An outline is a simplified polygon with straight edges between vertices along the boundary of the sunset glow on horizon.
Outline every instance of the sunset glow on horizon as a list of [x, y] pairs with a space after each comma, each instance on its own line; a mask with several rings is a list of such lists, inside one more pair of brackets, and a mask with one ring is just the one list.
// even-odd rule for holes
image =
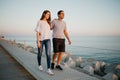
[[90, 36], [120, 36], [120, 0], [78, 0], [72, 1], [59, 0], [57, 1], [53, 0], [49, 1], [45, 0], [1, 0], [0, 3], [0, 35], [16, 35], [14, 36], [21, 35], [21, 36], [28, 35], [35, 35], [34, 29], [36, 26], [37, 22], [40, 18], [43, 11], [47, 9], [51, 11], [51, 15], [52, 19], [57, 18], [57, 12], [62, 9], [65, 13], [65, 18], [64, 20], [67, 24], [67, 28], [71, 35]]

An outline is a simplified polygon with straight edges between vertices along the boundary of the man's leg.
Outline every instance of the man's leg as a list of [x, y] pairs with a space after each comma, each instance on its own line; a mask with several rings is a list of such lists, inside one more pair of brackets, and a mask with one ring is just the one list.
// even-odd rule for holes
[[56, 57], [57, 57], [57, 53], [59, 48], [58, 42], [59, 43], [57, 39], [53, 38], [53, 49], [54, 53], [52, 58], [51, 69], [54, 69]]
[[63, 53], [64, 52], [60, 52], [58, 56], [58, 60], [57, 65], [60, 65], [62, 59]]
[[57, 56], [57, 53], [55, 53], [53, 54], [52, 63], [56, 63], [55, 62]]
[[63, 53], [64, 52], [59, 52], [57, 65], [56, 68], [60, 70], [64, 70], [63, 69], [60, 65], [62, 59]]
[[60, 65], [60, 64], [62, 60], [63, 52], [65, 52], [65, 39], [61, 39], [59, 43], [59, 49], [58, 60], [56, 68], [60, 70], [64, 70], [63, 69]]
[[57, 57], [57, 53], [54, 53], [53, 56], [51, 65], [51, 69], [54, 69], [56, 57]]

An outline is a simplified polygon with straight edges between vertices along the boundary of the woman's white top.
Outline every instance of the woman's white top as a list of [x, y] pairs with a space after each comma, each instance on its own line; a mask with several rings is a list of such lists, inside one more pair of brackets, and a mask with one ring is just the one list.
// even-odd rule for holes
[[37, 27], [35, 29], [36, 32], [40, 32], [40, 41], [42, 41], [47, 39], [51, 39], [51, 33], [50, 26], [47, 21], [39, 20], [37, 24]]

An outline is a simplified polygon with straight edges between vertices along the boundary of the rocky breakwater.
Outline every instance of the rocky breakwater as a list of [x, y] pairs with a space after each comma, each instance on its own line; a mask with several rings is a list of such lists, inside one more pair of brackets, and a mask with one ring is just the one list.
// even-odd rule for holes
[[63, 59], [61, 63], [66, 67], [70, 67], [78, 71], [83, 72], [92, 76], [94, 76], [102, 80], [120, 80], [120, 64], [112, 64], [101, 61], [98, 61], [94, 59], [88, 58], [90, 59], [83, 59], [82, 57], [78, 56], [71, 55], [71, 54], [70, 52], [66, 52], [63, 56]]

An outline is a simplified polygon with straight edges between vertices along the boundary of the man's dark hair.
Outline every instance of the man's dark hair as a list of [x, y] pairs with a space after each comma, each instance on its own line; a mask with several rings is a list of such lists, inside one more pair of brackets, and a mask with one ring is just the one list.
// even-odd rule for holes
[[61, 12], [65, 12], [63, 10], [59, 10], [61, 11], [58, 11], [57, 15], [60, 15]]

